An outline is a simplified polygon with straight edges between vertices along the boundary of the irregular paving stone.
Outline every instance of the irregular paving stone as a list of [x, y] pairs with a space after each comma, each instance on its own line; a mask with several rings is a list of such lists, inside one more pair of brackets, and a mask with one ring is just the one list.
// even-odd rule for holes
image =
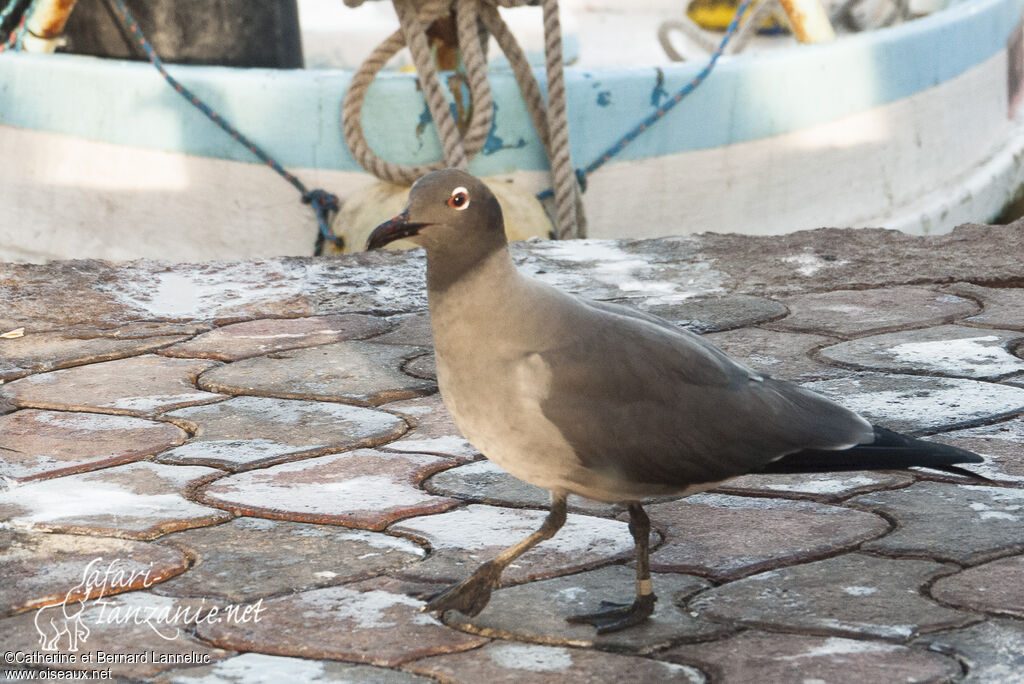
[[864, 549], [903, 555], [913, 555], [962, 562], [976, 562], [1003, 549], [1024, 548], [1024, 489], [951, 484], [939, 482], [919, 482], [909, 487], [889, 492], [876, 492], [850, 499], [851, 503], [877, 509], [895, 518], [898, 528], [885, 537], [865, 544]]
[[406, 666], [412, 671], [437, 678], [442, 681], [475, 682], [498, 682], [525, 681], [548, 684], [607, 682], [621, 681], [627, 673], [629, 681], [642, 682], [680, 682], [701, 683], [706, 680], [699, 671], [691, 667], [666, 663], [634, 656], [532, 644], [498, 641], [473, 651], [424, 659]]
[[595, 647], [603, 649], [648, 653], [683, 639], [705, 640], [731, 632], [729, 627], [697, 618], [680, 608], [678, 604], [687, 597], [709, 585], [705, 580], [687, 575], [655, 573], [652, 577], [658, 598], [653, 615], [646, 622], [622, 631], [598, 635], [592, 626], [567, 623], [565, 617], [597, 611], [603, 599], [629, 604], [634, 598], [635, 570], [624, 566], [612, 566], [589, 572], [512, 586], [495, 591], [488, 606], [473, 619], [454, 611], [445, 612], [445, 621], [453, 626], [489, 636], [564, 646]]
[[[519, 507], [548, 507], [551, 502], [551, 491], [527, 483], [507, 473], [491, 461], [483, 460], [442, 471], [432, 476], [424, 482], [424, 487], [432, 493], [491, 504], [507, 504]], [[575, 495], [570, 495], [568, 501], [570, 510], [594, 515], [611, 516], [623, 511], [622, 506], [594, 501]]]
[[220, 395], [198, 390], [194, 384], [197, 376], [218, 363], [212, 361], [175, 359], [154, 355], [146, 355], [131, 358], [99, 363], [29, 376], [3, 385], [0, 391], [18, 406], [81, 411], [97, 410], [102, 412], [135, 415], [153, 415], [167, 410], [195, 404], [208, 403], [225, 398]]
[[411, 314], [407, 314], [386, 318], [387, 323], [395, 325], [393, 329], [386, 333], [373, 338], [373, 342], [380, 343], [405, 345], [429, 348], [433, 347], [433, 339], [429, 311], [420, 311]]
[[821, 357], [858, 369], [932, 374], [979, 379], [992, 379], [1015, 374], [1024, 371], [1024, 361], [1010, 354], [1007, 348], [1021, 338], [1021, 333], [1008, 330], [983, 330], [954, 325], [945, 325], [930, 328], [877, 335], [845, 342], [821, 349]]
[[789, 317], [773, 323], [772, 328], [844, 337], [854, 337], [890, 331], [902, 328], [932, 326], [950, 322], [976, 313], [980, 307], [970, 300], [918, 286], [898, 286], [867, 290], [840, 290], [798, 295], [781, 300], [792, 311]]
[[1024, 585], [1024, 556], [1015, 556], [997, 560], [967, 569], [954, 575], [940, 579], [932, 587], [931, 594], [937, 599], [951, 605], [986, 612], [1003, 614], [1019, 618], [1024, 617], [1024, 594], [1021, 590]]
[[188, 572], [153, 588], [156, 593], [175, 596], [212, 596], [232, 602], [242, 602], [286, 592], [303, 590], [348, 581], [402, 566], [426, 555], [420, 547], [406, 539], [369, 531], [255, 518], [237, 518], [227, 524], [178, 532], [161, 541], [187, 550], [196, 560]]
[[486, 643], [486, 639], [447, 628], [429, 614], [419, 611], [426, 602], [405, 594], [405, 586], [392, 580], [377, 578], [356, 583], [312, 590], [264, 601], [261, 621], [242, 624], [201, 624], [198, 631], [199, 637], [225, 648], [308, 658], [326, 658], [385, 666], [393, 666], [422, 657], [471, 649]]
[[[136, 679], [147, 678], [159, 672], [180, 667], [184, 664], [209, 662], [227, 657], [230, 653], [195, 640], [189, 635], [198, 618], [209, 619], [206, 606], [198, 602], [159, 596], [146, 592], [132, 592], [114, 597], [51, 606], [0, 621], [0, 643], [11, 652], [36, 653], [56, 659], [48, 667], [58, 670], [109, 670], [112, 676]], [[237, 612], [223, 615], [219, 619], [235, 622], [253, 621], [258, 615]], [[135, 662], [113, 662], [114, 657]], [[83, 662], [84, 654], [89, 654], [91, 662]]]
[[248, 394], [286, 398], [327, 401], [337, 401], [369, 406], [436, 392], [436, 384], [431, 381], [414, 378], [400, 371], [404, 361], [423, 350], [414, 347], [378, 344], [370, 342], [339, 342], [322, 346], [287, 351], [235, 362], [212, 370], [200, 377], [199, 386], [210, 391], [232, 394]]
[[740, 328], [780, 318], [788, 313], [788, 309], [778, 302], [762, 297], [737, 294], [708, 297], [701, 296], [674, 301], [660, 301], [657, 297], [651, 301], [628, 299], [618, 299], [617, 302], [661, 317], [679, 326], [700, 334]]
[[864, 372], [842, 378], [803, 383], [804, 387], [820, 393], [859, 413], [873, 423], [901, 432], [922, 433], [966, 427], [1011, 416], [1024, 411], [1024, 389], [966, 379], [881, 374]]
[[[411, 536], [427, 543], [432, 551], [428, 558], [403, 570], [402, 576], [434, 582], [456, 582], [466, 578], [482, 563], [491, 559], [537, 530], [547, 516], [546, 512], [474, 504], [467, 507], [440, 514], [412, 518], [391, 526], [388, 531]], [[565, 525], [554, 537], [539, 544], [508, 567], [501, 577], [505, 583], [528, 581], [576, 572], [633, 555], [633, 541], [626, 524], [618, 521], [569, 513]]]
[[732, 637], [709, 643], [685, 644], [658, 654], [657, 658], [695, 665], [713, 674], [717, 681], [736, 682], [958, 682], [961, 672], [959, 664], [952, 658], [920, 649], [883, 642], [831, 637], [779, 634], [748, 631]]
[[291, 349], [315, 346], [344, 340], [363, 339], [385, 331], [390, 327], [383, 319], [359, 314], [344, 314], [331, 316], [279, 319], [263, 319], [227, 325], [205, 333], [189, 341], [178, 343], [160, 352], [167, 356], [208, 358], [229, 361]]
[[919, 641], [944, 652], [952, 652], [965, 661], [967, 668], [966, 675], [961, 681], [967, 684], [1019, 684], [1020, 674], [1024, 669], [1024, 624], [1017, 620], [993, 619], [966, 628], [922, 636]]
[[1017, 419], [980, 427], [937, 435], [928, 439], [967, 449], [984, 457], [986, 462], [978, 464], [964, 464], [960, 466], [994, 480], [1010, 482], [1024, 482], [1024, 418]]
[[918, 589], [936, 575], [952, 570], [951, 566], [923, 560], [887, 559], [850, 553], [833, 558], [766, 572], [729, 583], [703, 593], [690, 603], [690, 609], [707, 618], [738, 623], [750, 627], [789, 631], [797, 630], [844, 636], [872, 636], [895, 640], [907, 640], [919, 633], [962, 626], [978, 618], [973, 614], [944, 607], [922, 596]]
[[434, 381], [436, 382], [437, 371], [436, 366], [436, 360], [433, 353], [427, 353], [411, 359], [402, 365], [402, 371], [414, 377]]
[[153, 681], [159, 684], [250, 684], [280, 682], [294, 682], [351, 684], [357, 682], [361, 684], [430, 684], [433, 680], [397, 670], [380, 668], [368, 665], [356, 665], [323, 660], [319, 661], [253, 653], [246, 653], [208, 665], [160, 674]]
[[126, 416], [88, 413], [73, 413], [26, 409], [0, 417], [0, 447], [5, 449], [0, 460], [0, 476], [16, 482], [53, 477], [137, 460], [183, 443], [188, 437], [187, 433], [175, 426]]
[[439, 393], [433, 395], [385, 404], [378, 408], [401, 415], [414, 427], [399, 440], [387, 444], [383, 448], [394, 451], [429, 453], [450, 457], [462, 461], [468, 461], [480, 457], [479, 453], [461, 434], [444, 405]]
[[452, 463], [448, 459], [431, 455], [389, 453], [371, 449], [359, 450], [309, 459], [229, 476], [212, 483], [199, 494], [200, 501], [232, 510], [237, 514], [318, 523], [327, 523], [378, 530], [399, 519], [444, 511], [457, 504], [456, 500], [431, 495], [415, 487], [424, 477]]
[[647, 511], [654, 524], [665, 531], [666, 542], [651, 554], [651, 569], [663, 572], [680, 572], [705, 575], [720, 579], [742, 576], [768, 568], [832, 554], [883, 534], [889, 525], [879, 516], [849, 509], [806, 501], [731, 496], [719, 494], [700, 494], [683, 500], [647, 506]]
[[52, 603], [80, 601], [147, 587], [184, 571], [188, 566], [188, 558], [178, 550], [157, 545], [128, 540], [57, 534], [36, 534], [0, 529], [0, 564], [4, 569], [4, 579], [0, 586], [0, 615], [9, 615]]
[[0, 380], [8, 381], [28, 374], [117, 359], [145, 353], [188, 338], [184, 336], [117, 339], [109, 337], [95, 337], [84, 339], [59, 333], [28, 333], [22, 337], [13, 339], [0, 339]]
[[823, 364], [811, 357], [814, 351], [835, 341], [835, 338], [799, 333], [775, 331], [758, 328], [742, 328], [734, 330], [706, 335], [705, 339], [717, 345], [734, 358], [756, 370], [777, 378], [800, 382], [817, 379], [847, 375], [847, 371]]
[[1024, 330], [1024, 288], [985, 287], [969, 283], [955, 283], [943, 289], [953, 294], [980, 300], [983, 306], [982, 313], [964, 319], [964, 323], [985, 327]]
[[[134, 321], [112, 328], [91, 326], [87, 325], [66, 329], [68, 334], [80, 339], [89, 339], [99, 337], [118, 339], [136, 339], [160, 336], [192, 336], [210, 330], [212, 326], [208, 323], [191, 321], [186, 322], [140, 321]], [[168, 340], [169, 345], [175, 340]]]
[[651, 241], [671, 258], [699, 261], [707, 268], [727, 273], [723, 284], [728, 290], [764, 294], [888, 287], [895, 283], [950, 282], [967, 280], [993, 283], [1024, 282], [1024, 269], [1016, 256], [1024, 252], [1024, 233], [1019, 222], [1007, 226], [961, 225], [948, 234], [922, 237], [884, 229], [844, 229], [830, 228], [767, 236], [707, 233], [686, 244], [670, 239]]
[[137, 462], [96, 471], [28, 483], [0, 491], [0, 517], [15, 528], [70, 532], [142, 539], [151, 539], [172, 531], [221, 522], [232, 517], [225, 512], [194, 503], [182, 495], [182, 489], [193, 486], [220, 471], [196, 466], [172, 466], [147, 462]]
[[190, 425], [195, 434], [193, 440], [164, 454], [158, 459], [162, 462], [207, 465], [237, 471], [346, 448], [375, 445], [395, 438], [406, 430], [405, 421], [382, 411], [341, 404], [258, 397], [240, 396], [215, 404], [191, 407], [164, 414], [170, 420]]
[[838, 500], [869, 491], [902, 487], [910, 484], [915, 480], [912, 476], [905, 473], [887, 471], [849, 471], [836, 473], [804, 473], [791, 475], [777, 474], [752, 474], [738, 477], [715, 489], [716, 492], [767, 495], [784, 495], [791, 498], [803, 498], [833, 500]]

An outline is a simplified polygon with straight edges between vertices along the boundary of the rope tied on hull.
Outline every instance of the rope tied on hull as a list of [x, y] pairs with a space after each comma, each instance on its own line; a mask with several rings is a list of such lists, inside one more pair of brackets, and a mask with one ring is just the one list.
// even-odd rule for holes
[[[571, 164], [561, 31], [556, 0], [393, 0], [401, 27], [374, 49], [354, 74], [342, 106], [342, 128], [351, 153], [361, 166], [382, 180], [401, 185], [410, 185], [425, 173], [445, 167], [465, 168], [482, 149], [493, 122], [493, 99], [487, 75], [486, 48], [488, 36], [493, 36], [508, 60], [550, 164], [554, 189], [556, 234], [560, 239], [584, 236], [582, 206], [576, 172]], [[367, 91], [379, 72], [390, 58], [408, 45], [430, 113], [442, 144], [443, 158], [431, 164], [412, 166], [396, 164], [382, 159], [372, 150], [362, 131], [361, 114]], [[471, 114], [465, 133], [460, 133], [458, 121], [449, 108], [427, 37], [427, 28], [434, 21], [454, 14], [458, 42], [472, 103]], [[498, 6], [510, 7], [541, 4], [543, 10], [548, 97], [546, 103], [523, 50], [498, 12]], [[356, 7], [366, 0], [345, 0], [347, 6]]]

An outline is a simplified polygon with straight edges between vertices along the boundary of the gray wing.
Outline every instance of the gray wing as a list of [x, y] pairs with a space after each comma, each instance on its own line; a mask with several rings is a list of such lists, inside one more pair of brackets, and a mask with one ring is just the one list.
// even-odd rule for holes
[[872, 440], [872, 427], [858, 415], [821, 396], [784, 381], [774, 380], [733, 361], [714, 345], [657, 317], [613, 304], [577, 300], [562, 336], [563, 344], [538, 353], [550, 377], [549, 391], [540, 406], [546, 418], [558, 427], [574, 449], [583, 467], [633, 482], [684, 486], [721, 480], [758, 469], [783, 455], [807, 448], [840, 449]]

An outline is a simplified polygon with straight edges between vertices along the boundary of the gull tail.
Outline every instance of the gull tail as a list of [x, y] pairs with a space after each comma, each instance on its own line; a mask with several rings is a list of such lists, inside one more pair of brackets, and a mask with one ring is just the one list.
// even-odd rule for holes
[[883, 470], [921, 467], [938, 470], [979, 479], [987, 479], [980, 475], [955, 465], [959, 463], [982, 463], [984, 458], [972, 452], [940, 443], [921, 440], [874, 425], [874, 441], [869, 444], [861, 444], [847, 449], [835, 451], [812, 449], [792, 453], [768, 464], [762, 472], [767, 473], [787, 474], [859, 470]]

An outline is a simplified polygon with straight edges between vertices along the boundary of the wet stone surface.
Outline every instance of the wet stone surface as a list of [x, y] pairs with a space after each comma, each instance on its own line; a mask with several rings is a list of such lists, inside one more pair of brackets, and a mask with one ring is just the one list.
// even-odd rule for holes
[[922, 556], [960, 562], [975, 562], [1005, 549], [1024, 548], [1024, 489], [969, 485], [958, 485], [936, 482], [919, 482], [907, 488], [889, 492], [877, 492], [855, 497], [849, 501], [856, 505], [885, 512], [897, 521], [897, 529], [883, 538], [868, 542], [862, 548], [892, 555]]
[[419, 611], [424, 602], [409, 595], [407, 586], [393, 580], [378, 578], [346, 585], [312, 590], [264, 601], [263, 619], [259, 623], [199, 625], [198, 635], [204, 639], [225, 648], [308, 658], [324, 658], [385, 666], [392, 666], [426, 656], [463, 651], [486, 643], [486, 639], [446, 628], [431, 615]]
[[1024, 483], [1024, 419], [1017, 419], [971, 429], [947, 433], [931, 437], [936, 441], [967, 449], [984, 457], [986, 462], [978, 464], [963, 464], [964, 468], [994, 480], [1015, 483]]
[[793, 296], [780, 300], [791, 310], [789, 316], [772, 324], [773, 328], [843, 337], [858, 337], [885, 332], [897, 329], [939, 325], [977, 313], [979, 308], [973, 301], [931, 288], [915, 286], [902, 286], [865, 290], [838, 290]]
[[210, 391], [231, 394], [246, 394], [308, 400], [333, 401], [370, 406], [436, 392], [436, 385], [431, 381], [412, 377], [402, 372], [401, 367], [407, 359], [424, 351], [420, 348], [367, 342], [339, 342], [332, 344], [281, 352], [235, 362], [205, 373], [200, 379], [200, 386]]
[[166, 418], [188, 426], [196, 434], [189, 442], [162, 454], [158, 460], [167, 463], [206, 465], [236, 471], [347, 448], [371, 446], [394, 439], [408, 428], [403, 420], [387, 413], [366, 408], [333, 403], [241, 396], [215, 404], [190, 407], [165, 414]]
[[969, 568], [958, 574], [938, 580], [932, 587], [931, 592], [932, 596], [948, 604], [974, 610], [1000, 614], [1018, 618], [1024, 617], [1024, 594], [1020, 591], [1024, 583], [1024, 556], [1012, 556]]
[[598, 635], [592, 626], [567, 623], [565, 617], [593, 612], [599, 609], [602, 600], [629, 604], [634, 599], [635, 569], [617, 565], [567, 577], [562, 577], [503, 588], [494, 592], [487, 607], [476, 617], [468, 618], [455, 611], [447, 611], [444, 617], [447, 624], [485, 635], [560, 646], [597, 647], [611, 650], [647, 653], [684, 639], [703, 640], [730, 633], [729, 627], [695, 617], [677, 605], [694, 593], [709, 586], [706, 580], [686, 575], [653, 573], [652, 577], [657, 600], [654, 614], [644, 624], [622, 631]]
[[[552, 494], [547, 490], [527, 483], [505, 472], [489, 460], [482, 460], [437, 473], [424, 482], [425, 488], [435, 494], [491, 504], [503, 504], [522, 507], [549, 508]], [[593, 515], [610, 516], [623, 511], [623, 506], [598, 502], [575, 495], [570, 495], [568, 499], [569, 510]]]
[[647, 511], [654, 525], [666, 532], [666, 542], [651, 554], [651, 567], [656, 571], [689, 573], [709, 576], [718, 580], [751, 574], [769, 567], [779, 567], [853, 548], [865, 540], [880, 536], [888, 530], [888, 524], [878, 516], [849, 509], [804, 501], [789, 501], [778, 499], [730, 496], [719, 494], [700, 494], [678, 501], [648, 506]]
[[917, 590], [934, 577], [952, 571], [955, 567], [924, 560], [893, 560], [852, 553], [833, 558], [754, 575], [705, 592], [690, 603], [689, 608], [703, 617], [756, 628], [791, 631], [796, 630], [847, 637], [877, 637], [904, 642], [920, 633], [962, 626], [979, 619], [976, 614], [947, 608], [920, 595]]
[[781, 474], [758, 474], [741, 476], [730, 480], [715, 491], [726, 493], [784, 496], [790, 498], [800, 498], [830, 501], [840, 500], [868, 491], [902, 487], [910, 484], [914, 481], [911, 474], [893, 471], [849, 471], [838, 473], [814, 473], [787, 475]]
[[379, 318], [356, 314], [343, 315], [284, 319], [264, 319], [227, 325], [164, 349], [161, 353], [169, 356], [219, 359], [223, 361], [232, 361], [279, 351], [321, 345], [345, 340], [362, 339], [384, 332], [391, 326]]
[[23, 337], [12, 339], [0, 339], [0, 379], [7, 381], [34, 373], [111, 360], [142, 354], [188, 339], [184, 336], [136, 338], [94, 337], [84, 339], [57, 333], [32, 333], [27, 331]]
[[0, 564], [4, 569], [4, 577], [0, 585], [0, 617], [66, 601], [73, 602], [115, 595], [122, 592], [148, 587], [184, 571], [188, 565], [188, 557], [176, 549], [130, 540], [72, 535], [31, 533], [0, 529]]
[[402, 567], [423, 557], [424, 550], [409, 540], [380, 533], [332, 526], [244, 517], [235, 519], [225, 524], [175, 533], [162, 539], [159, 543], [186, 550], [196, 560], [188, 572], [154, 587], [154, 593], [173, 596], [212, 597], [231, 602], [251, 601], [261, 597], [341, 583]]
[[[563, 618], [634, 598], [632, 545], [619, 507], [572, 498], [570, 524], [546, 547], [524, 554], [478, 617], [421, 614], [422, 601], [539, 526], [549, 495], [499, 471], [462, 438], [437, 395], [422, 251], [194, 264], [82, 261], [0, 266], [0, 334], [24, 326], [25, 334], [0, 343], [0, 468], [0, 644], [12, 650], [40, 651], [36, 619], [63, 647], [77, 633], [79, 652], [151, 652], [150, 661], [115, 665], [111, 675], [133, 681], [661, 681], [962, 681], [1004, 684], [1019, 684], [1024, 640], [1020, 602], [1024, 460], [1024, 349], [1024, 222], [1010, 226], [963, 226], [947, 236], [915, 237], [889, 231], [827, 229], [764, 237], [708, 234], [656, 240], [525, 242], [511, 248], [525, 271], [574, 293], [630, 304], [691, 326], [755, 369], [822, 390], [881, 424], [978, 451], [987, 462], [964, 467], [996, 480], [995, 484], [928, 470], [742, 476], [688, 502], [650, 502], [656, 567], [706, 574], [655, 573], [656, 615], [646, 624], [603, 636]], [[192, 609], [165, 640], [144, 622], [83, 626], [70, 614], [33, 606], [63, 599], [98, 557], [140, 571], [109, 604], [123, 611]], [[233, 605], [250, 616], [239, 622], [206, 620]], [[881, 339], [902, 355], [880, 359], [870, 350]], [[822, 354], [824, 348], [862, 354], [858, 359]], [[850, 363], [899, 372], [857, 372]]]
[[846, 342], [822, 349], [820, 355], [826, 359], [858, 369], [886, 371], [901, 373], [920, 372], [946, 376], [980, 379], [993, 379], [1013, 375], [1024, 371], [1024, 360], [1013, 355], [1007, 350], [1024, 337], [1020, 332], [1005, 330], [980, 330], [963, 326], [944, 325], [930, 328], [877, 335]]
[[184, 489], [198, 484], [219, 472], [213, 469], [195, 466], [173, 466], [143, 462], [139, 462], [54, 479], [32, 482], [0, 492], [0, 518], [16, 529], [31, 529], [144, 539], [151, 539], [172, 531], [224, 521], [231, 517], [225, 512], [195, 503], [184, 495]]
[[871, 373], [859, 373], [843, 378], [802, 383], [807, 388], [825, 395], [850, 409], [859, 413], [873, 423], [899, 432], [926, 433], [976, 425], [1015, 415], [1024, 411], [1024, 389], [966, 379]]
[[956, 681], [961, 672], [959, 664], [952, 658], [920, 648], [913, 648], [881, 641], [857, 640], [839, 637], [805, 636], [748, 631], [713, 643], [685, 644], [658, 654], [657, 658], [694, 665], [714, 675], [719, 682], [840, 682], [851, 681], [896, 682], [933, 682]]
[[952, 294], [979, 300], [983, 306], [983, 310], [977, 314], [964, 319], [963, 323], [989, 328], [1004, 328], [1024, 330], [1024, 289], [1014, 288], [985, 287], [970, 283], [955, 283], [943, 289]]
[[726, 295], [713, 297], [693, 297], [674, 302], [655, 301], [651, 304], [644, 300], [623, 299], [615, 300], [620, 304], [661, 317], [679, 326], [700, 334], [740, 328], [780, 318], [788, 314], [788, 309], [782, 304], [767, 298], [748, 295]]
[[406, 345], [427, 348], [433, 346], [433, 340], [430, 319], [428, 311], [420, 311], [413, 313], [389, 317], [385, 319], [392, 328], [387, 332], [375, 337], [371, 340], [376, 343]]
[[21, 482], [34, 479], [50, 478], [137, 460], [183, 443], [189, 437], [186, 432], [172, 425], [126, 416], [85, 413], [74, 413], [27, 409], [0, 416], [0, 446], [8, 450], [0, 453], [0, 477]]
[[[421, 539], [433, 550], [429, 558], [403, 570], [401, 575], [418, 580], [450, 583], [464, 580], [480, 565], [522, 540], [541, 526], [547, 514], [543, 512], [475, 504], [440, 514], [408, 519], [390, 526], [389, 531]], [[504, 583], [520, 582], [576, 572], [633, 556], [633, 541], [626, 524], [618, 521], [570, 513], [564, 527], [551, 539], [542, 542], [511, 564], [501, 576]]]
[[414, 427], [400, 439], [387, 444], [382, 448], [393, 451], [436, 454], [464, 461], [479, 458], [480, 454], [461, 434], [444, 405], [438, 393], [429, 396], [394, 402], [382, 405], [378, 408], [403, 417]]
[[146, 416], [189, 405], [207, 403], [219, 400], [224, 396], [196, 389], [194, 382], [197, 376], [218, 363], [202, 360], [172, 359], [155, 355], [137, 357], [88, 365], [29, 376], [3, 385], [0, 392], [18, 406], [64, 410], [90, 411]]
[[152, 680], [158, 684], [209, 684], [214, 681], [223, 684], [244, 684], [252, 682], [282, 682], [286, 681], [347, 684], [429, 684], [434, 680], [397, 670], [365, 665], [357, 665], [334, 661], [319, 661], [254, 653], [244, 653], [209, 665], [168, 672]]
[[426, 476], [451, 464], [448, 459], [431, 455], [389, 453], [371, 449], [360, 450], [314, 458], [230, 476], [213, 483], [200, 492], [197, 500], [233, 511], [237, 514], [319, 523], [327, 523], [378, 530], [399, 519], [444, 511], [457, 504], [456, 500], [431, 495], [415, 486]]
[[922, 636], [920, 642], [941, 650], [955, 653], [965, 661], [968, 672], [962, 681], [971, 684], [1014, 684], [1020, 680], [1020, 674], [1024, 669], [1024, 625], [1019, 620], [994, 619], [960, 629]]
[[418, 661], [410, 666], [413, 671], [439, 678], [443, 681], [480, 682], [526, 681], [547, 684], [603, 682], [619, 681], [626, 672], [634, 682], [682, 682], [700, 684], [706, 680], [699, 670], [691, 667], [661, 662], [641, 657], [562, 647], [504, 641], [495, 641], [477, 650], [453, 655], [439, 656]]

